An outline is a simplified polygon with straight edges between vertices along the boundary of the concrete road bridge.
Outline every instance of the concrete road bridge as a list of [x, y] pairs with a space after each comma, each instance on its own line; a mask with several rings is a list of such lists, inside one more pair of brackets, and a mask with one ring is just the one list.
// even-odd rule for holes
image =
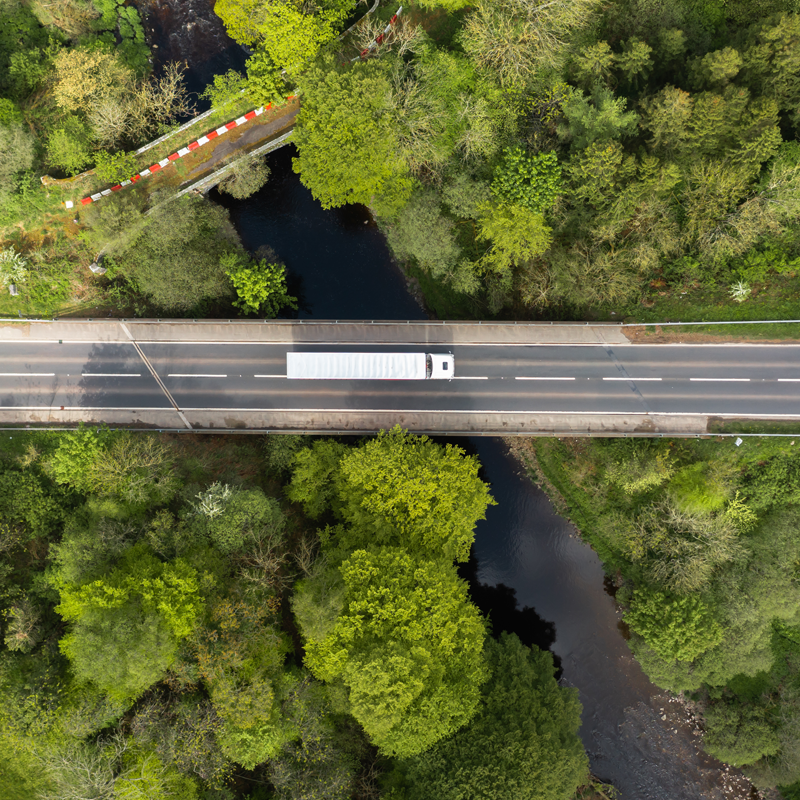
[[[457, 435], [705, 435], [712, 419], [783, 419], [800, 421], [800, 344], [633, 344], [617, 324], [334, 321], [231, 321], [109, 320], [9, 321], [0, 323], [0, 427], [74, 427], [80, 422], [118, 427], [205, 432], [255, 431], [368, 433], [398, 424], [415, 432]], [[286, 379], [286, 353], [305, 350], [453, 352], [456, 376], [452, 381], [302, 381]]]

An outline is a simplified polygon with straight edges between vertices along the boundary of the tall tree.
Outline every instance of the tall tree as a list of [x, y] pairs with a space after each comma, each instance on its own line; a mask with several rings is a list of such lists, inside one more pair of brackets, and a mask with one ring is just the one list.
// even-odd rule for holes
[[300, 179], [325, 209], [352, 203], [366, 203], [385, 215], [400, 208], [410, 196], [412, 185], [405, 166], [397, 152], [397, 140], [389, 112], [390, 86], [382, 64], [375, 61], [360, 63], [338, 70], [327, 60], [323, 66], [317, 66], [305, 72], [300, 82], [303, 104], [294, 133], [294, 140], [300, 154], [292, 164]]
[[[481, 685], [487, 677], [483, 657], [484, 627], [477, 608], [470, 603], [466, 584], [458, 578], [450, 565], [439, 561], [417, 561], [401, 548], [375, 548], [355, 551], [339, 568], [344, 589], [343, 604], [330, 632], [322, 638], [308, 637], [315, 628], [304, 623], [308, 617], [297, 616], [306, 637], [306, 665], [319, 678], [326, 681], [342, 680], [348, 691], [351, 711], [376, 746], [387, 755], [408, 756], [421, 753], [468, 722], [478, 709]], [[314, 591], [313, 585], [300, 588], [299, 595]]]
[[405, 762], [410, 800], [478, 800], [571, 800], [588, 775], [588, 760], [578, 735], [581, 709], [576, 690], [561, 688], [555, 679], [552, 656], [548, 652], [525, 647], [514, 634], [503, 633], [499, 641], [488, 640], [485, 649], [492, 676], [483, 687], [481, 709], [469, 725], [424, 753]]

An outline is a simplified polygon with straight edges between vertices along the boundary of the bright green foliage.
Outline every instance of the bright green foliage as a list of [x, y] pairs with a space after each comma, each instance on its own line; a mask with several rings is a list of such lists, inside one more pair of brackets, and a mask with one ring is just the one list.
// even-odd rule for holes
[[239, 72], [232, 69], [222, 74], [215, 75], [211, 83], [210, 82], [199, 96], [203, 99], [207, 99], [213, 108], [220, 110], [234, 103], [240, 98], [243, 91], [247, 86], [247, 78]]
[[506, 272], [513, 266], [529, 261], [547, 250], [552, 240], [552, 229], [546, 225], [542, 214], [518, 205], [496, 205], [489, 208], [487, 213], [479, 221], [479, 240], [491, 242], [491, 249], [482, 259], [487, 269], [501, 273]]
[[780, 745], [779, 738], [769, 721], [766, 710], [757, 706], [741, 706], [725, 703], [715, 703], [705, 710], [707, 732], [704, 738], [704, 746], [707, 751], [721, 760], [736, 766], [750, 764], [765, 756], [772, 756], [778, 752]]
[[76, 116], [68, 116], [62, 121], [61, 126], [54, 130], [48, 138], [46, 147], [49, 163], [54, 167], [62, 170], [71, 175], [77, 174], [91, 161], [90, 128]]
[[725, 511], [726, 515], [737, 529], [742, 533], [747, 533], [753, 530], [756, 526], [758, 522], [758, 517], [754, 511], [741, 498], [738, 490], [734, 497], [730, 499]]
[[304, 102], [292, 137], [300, 154], [293, 162], [294, 169], [324, 208], [338, 207], [347, 203], [364, 203], [386, 214], [401, 208], [410, 195], [412, 186], [405, 167], [397, 153], [396, 133], [389, 114], [390, 86], [383, 67], [376, 61], [357, 63], [341, 72], [314, 67], [305, 72], [300, 82]]
[[448, 561], [467, 561], [477, 521], [485, 517], [486, 508], [494, 502], [485, 483], [478, 476], [479, 465], [475, 457], [466, 455], [460, 447], [435, 444], [426, 437], [409, 434], [398, 427], [389, 432], [383, 431], [363, 446], [350, 452], [341, 462], [342, 481], [339, 490], [342, 505], [340, 514], [352, 527], [347, 539], [354, 548], [368, 543], [401, 545], [425, 558], [443, 558]]
[[67, 485], [80, 492], [87, 493], [94, 488], [91, 469], [106, 443], [107, 435], [104, 431], [86, 427], [82, 423], [76, 431], [64, 432], [59, 438], [58, 446], [47, 463], [47, 470], [54, 480], [58, 483]]
[[259, 314], [268, 318], [275, 317], [282, 307], [297, 308], [297, 299], [288, 294], [286, 286], [286, 267], [281, 264], [270, 264], [263, 260], [244, 265], [235, 253], [223, 257], [223, 264], [228, 268], [226, 273], [231, 280], [238, 298], [233, 305], [246, 312]]
[[499, 641], [487, 640], [486, 650], [491, 676], [483, 688], [480, 710], [469, 725], [421, 755], [407, 760], [405, 766], [410, 800], [481, 798], [485, 800], [572, 800], [578, 786], [585, 782], [588, 769], [587, 759], [577, 732], [580, 726], [580, 706], [575, 689], [560, 688], [554, 677], [553, 657], [547, 652], [525, 647], [515, 635], [503, 633]]
[[707, 54], [694, 65], [695, 80], [701, 88], [712, 86], [723, 87], [736, 77], [742, 68], [743, 62], [741, 55], [736, 49], [729, 47], [724, 48]]
[[316, 57], [322, 47], [334, 39], [339, 25], [347, 18], [353, 7], [352, 0], [328, 0], [311, 7], [279, 0], [220, 0], [215, 6], [215, 12], [223, 21], [230, 36], [238, 42], [251, 46], [260, 45], [274, 66], [279, 70], [284, 69], [294, 76]]
[[480, 687], [487, 677], [483, 656], [484, 627], [477, 610], [468, 600], [466, 583], [457, 578], [449, 564], [439, 561], [415, 561], [401, 548], [387, 548], [355, 551], [340, 567], [345, 587], [345, 604], [333, 630], [324, 640], [306, 640], [306, 663], [313, 673], [327, 682], [340, 678], [348, 689], [351, 712], [381, 753], [407, 756], [419, 754], [467, 723], [476, 713], [480, 698]]
[[684, 511], [691, 514], [711, 513], [720, 510], [724, 506], [730, 495], [730, 488], [725, 481], [711, 472], [706, 464], [701, 462], [684, 467], [678, 471], [671, 480], [669, 486], [670, 495], [675, 503]]
[[165, 565], [153, 557], [144, 545], [136, 545], [125, 553], [118, 566], [106, 576], [81, 586], [61, 586], [61, 603], [56, 609], [66, 621], [72, 623], [71, 631], [60, 641], [60, 648], [67, 655], [78, 678], [95, 684], [111, 696], [122, 700], [135, 698], [160, 678], [176, 656], [178, 641], [192, 633], [203, 607], [197, 571], [180, 559]]
[[132, 152], [110, 153], [106, 151], [100, 151], [95, 156], [94, 172], [101, 180], [111, 183], [116, 184], [129, 179], [138, 171], [137, 156]]
[[670, 462], [670, 456], [668, 452], [660, 452], [655, 449], [646, 449], [637, 446], [637, 450], [619, 453], [622, 457], [607, 466], [606, 473], [608, 480], [617, 485], [627, 494], [632, 495], [651, 490], [663, 484], [673, 473], [674, 469]]
[[505, 148], [502, 163], [495, 169], [492, 185], [492, 193], [502, 202], [512, 205], [516, 205], [541, 214], [552, 207], [562, 190], [561, 175], [561, 167], [555, 152], [541, 153], [529, 156], [522, 148]]
[[288, 497], [294, 502], [302, 504], [304, 512], [313, 519], [317, 519], [335, 503], [338, 509], [338, 500], [337, 487], [339, 479], [339, 463], [347, 451], [346, 446], [329, 439], [318, 439], [309, 447], [299, 450], [295, 457], [291, 482], [287, 490]]
[[200, 800], [199, 789], [196, 779], [183, 774], [164, 764], [158, 756], [151, 752], [141, 752], [127, 759], [127, 767], [114, 783], [114, 800], [158, 800], [169, 798], [173, 800]]
[[262, 105], [281, 102], [284, 98], [286, 85], [281, 75], [280, 69], [275, 66], [267, 52], [262, 48], [258, 48], [246, 63], [247, 77], [246, 87], [248, 96], [254, 103]]
[[723, 631], [711, 610], [699, 596], [677, 597], [661, 592], [653, 592], [645, 590], [636, 590], [633, 594], [629, 610], [625, 615], [625, 621], [633, 631], [643, 637], [649, 646], [660, 656], [666, 660], [692, 661], [722, 640]]

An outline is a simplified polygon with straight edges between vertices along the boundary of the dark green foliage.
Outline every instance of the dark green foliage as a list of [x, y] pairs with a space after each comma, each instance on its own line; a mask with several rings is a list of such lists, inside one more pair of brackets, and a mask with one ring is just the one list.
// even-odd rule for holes
[[[569, 495], [573, 510], [609, 568], [620, 571], [625, 583], [616, 598], [628, 608], [625, 617], [633, 633], [629, 644], [648, 675], [656, 684], [672, 691], [695, 691], [705, 718], [707, 751], [740, 767], [761, 787], [790, 784], [800, 778], [800, 760], [796, 746], [800, 721], [800, 591], [797, 580], [800, 557], [800, 518], [796, 502], [795, 447], [784, 439], [753, 439], [739, 449], [731, 441], [595, 443], [579, 452], [541, 441], [537, 447], [540, 465]], [[650, 465], [657, 454], [674, 477], [650, 484], [640, 493], [627, 493], [616, 479], [624, 463]], [[703, 582], [691, 588], [688, 582], [706, 573]], [[669, 555], [663, 566], [653, 548]], [[565, 465], [566, 473], [554, 471], [556, 463]], [[686, 547], [686, 537], [699, 547]], [[666, 583], [658, 576], [669, 573]]]
[[185, 197], [157, 207], [140, 225], [136, 234], [111, 250], [121, 273], [159, 308], [185, 311], [197, 307], [202, 301], [219, 301], [230, 297], [231, 290], [222, 258], [239, 247], [236, 235], [230, 225], [227, 212], [203, 199]]
[[[473, 458], [398, 430], [350, 447], [334, 441], [269, 437], [263, 464], [257, 439], [207, 442], [85, 428], [65, 433], [31, 432], [0, 440], [0, 508], [7, 523], [0, 528], [0, 593], [4, 646], [0, 655], [0, 786], [6, 797], [150, 799], [231, 800], [245, 796], [234, 775], [251, 774], [265, 800], [348, 800], [359, 792], [376, 793], [381, 771], [392, 768], [385, 754], [418, 754], [467, 725], [481, 707], [481, 687], [488, 675], [484, 654], [486, 628], [451, 560], [467, 553], [473, 525], [489, 499]], [[539, 654], [534, 663], [519, 643], [521, 673], [510, 682], [508, 664], [495, 669], [507, 706], [525, 710], [527, 730], [550, 731], [562, 763], [549, 770], [552, 785], [566, 785], [582, 764], [567, 717], [579, 715], [577, 702], [552, 681], [552, 660]], [[261, 485], [265, 465], [275, 477], [294, 472], [289, 492], [312, 512], [337, 517], [347, 523], [313, 535], [298, 506], [287, 516]], [[375, 546], [371, 539], [405, 546]]]
[[705, 748], [713, 755], [720, 759], [736, 766], [753, 763], [765, 756], [775, 755], [780, 747], [780, 740], [774, 728], [768, 720], [766, 710], [753, 706], [739, 706], [722, 703], [714, 703], [705, 710], [705, 715], [708, 731], [704, 741]]
[[54, 168], [65, 171], [68, 175], [76, 175], [91, 162], [91, 132], [89, 126], [76, 116], [68, 116], [62, 122], [48, 137], [46, 148], [49, 162]]
[[34, 162], [35, 150], [35, 138], [20, 124], [15, 119], [0, 123], [0, 196], [13, 191], [17, 189], [18, 181], [21, 173], [31, 168]]
[[491, 677], [483, 687], [480, 711], [469, 725], [421, 755], [404, 763], [410, 800], [481, 798], [488, 800], [570, 800], [587, 778], [588, 762], [577, 733], [580, 723], [580, 709], [575, 690], [560, 688], [554, 677], [552, 657], [549, 653], [526, 648], [516, 636], [504, 633], [499, 641], [487, 640], [486, 651]]

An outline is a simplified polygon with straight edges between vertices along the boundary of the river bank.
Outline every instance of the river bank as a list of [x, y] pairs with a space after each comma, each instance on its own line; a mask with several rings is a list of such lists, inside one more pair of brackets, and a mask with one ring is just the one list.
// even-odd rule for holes
[[[597, 555], [539, 487], [501, 439], [444, 439], [477, 455], [498, 502], [477, 527], [472, 560], [462, 575], [470, 580], [473, 599], [493, 619], [497, 630], [513, 630], [526, 642], [550, 649], [560, 664], [563, 684], [577, 688], [584, 707], [581, 733], [595, 776], [617, 788], [621, 800], [752, 800], [757, 796], [742, 775], [703, 753], [700, 733], [687, 707], [650, 683], [627, 648], [611, 585]], [[405, 279], [366, 208], [357, 205], [331, 211], [322, 210], [292, 170], [290, 148], [270, 154], [271, 181], [251, 199], [239, 201], [212, 192], [212, 199], [227, 207], [245, 245], [251, 252], [266, 244], [287, 264], [290, 288], [301, 297], [299, 317], [310, 319], [424, 319], [425, 313], [407, 292]], [[516, 446], [535, 444], [535, 440], [519, 439]]]

